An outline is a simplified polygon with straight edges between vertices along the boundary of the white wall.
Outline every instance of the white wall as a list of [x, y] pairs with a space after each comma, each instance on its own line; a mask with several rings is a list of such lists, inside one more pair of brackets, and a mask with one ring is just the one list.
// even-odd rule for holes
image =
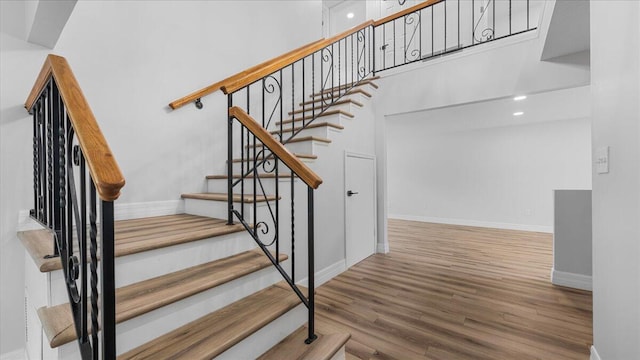
[[[554, 101], [547, 102], [546, 113], [528, 114], [518, 118], [512, 116], [513, 99], [506, 99], [484, 103], [386, 117], [389, 215], [394, 218], [551, 232], [553, 223], [553, 189], [564, 188], [591, 188], [590, 121], [589, 117], [567, 118], [555, 116], [568, 111]], [[588, 107], [588, 87], [583, 87], [544, 96], [580, 99], [576, 105]], [[506, 116], [491, 117], [491, 106], [505, 112]], [[555, 112], [553, 105], [559, 106]]]
[[166, 105], [174, 99], [250, 66], [321, 37], [321, 1], [217, 1], [213, 2], [193, 1], [82, 1], [78, 2], [55, 48], [51, 50], [25, 43], [25, 4], [20, 1], [0, 1], [2, 7], [0, 128], [1, 154], [1, 216], [1, 332], [0, 354], [23, 346], [23, 250], [16, 237], [18, 211], [31, 208], [31, 123], [22, 106], [48, 52], [67, 57], [128, 182], [118, 203], [177, 200], [182, 192], [204, 191], [204, 176], [223, 165], [226, 156], [225, 99], [220, 93], [203, 99], [205, 108], [199, 112], [193, 105], [170, 113]]
[[640, 1], [591, 1], [591, 54], [592, 74], [593, 150], [610, 145], [609, 174], [593, 174], [593, 305], [594, 346], [601, 360], [640, 359], [640, 146]]

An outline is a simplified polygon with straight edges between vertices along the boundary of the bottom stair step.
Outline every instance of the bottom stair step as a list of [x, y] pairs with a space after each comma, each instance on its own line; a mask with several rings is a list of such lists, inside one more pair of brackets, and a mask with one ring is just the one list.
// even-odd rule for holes
[[281, 282], [258, 292], [178, 328], [143, 345], [119, 356], [120, 360], [133, 359], [158, 359], [177, 358], [194, 360], [199, 359], [210, 359], [221, 354], [252, 334], [300, 304], [300, 300], [285, 282]]
[[[259, 248], [232, 256], [189, 268], [123, 287], [116, 290], [116, 323], [122, 322], [212, 288], [273, 265]], [[51, 307], [38, 309], [38, 313], [52, 348], [65, 344], [74, 340], [76, 336], [70, 305], [66, 303]], [[287, 255], [279, 254], [279, 260], [283, 261], [287, 260]]]
[[308, 328], [305, 326], [300, 328], [258, 358], [260, 360], [277, 360], [281, 359], [300, 360], [321, 360], [344, 359], [344, 347], [346, 343], [350, 338], [350, 334], [345, 333], [331, 334], [324, 335], [317, 333], [318, 338], [308, 346], [305, 342], [308, 335]]

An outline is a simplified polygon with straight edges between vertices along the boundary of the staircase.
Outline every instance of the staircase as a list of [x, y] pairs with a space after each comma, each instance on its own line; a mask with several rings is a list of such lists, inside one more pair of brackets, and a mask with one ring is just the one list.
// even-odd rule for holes
[[[205, 106], [200, 98], [220, 90], [228, 97], [228, 150], [225, 173], [206, 176], [206, 192], [181, 194], [184, 213], [115, 221], [113, 203], [125, 181], [65, 59], [50, 54], [25, 107], [34, 115], [34, 208], [30, 215], [42, 228], [17, 234], [36, 266], [27, 269], [29, 304], [38, 308], [37, 316], [51, 349], [42, 349], [44, 358], [197, 359], [343, 359], [349, 334], [316, 332], [314, 321], [315, 258], [314, 191], [326, 180], [336, 184], [344, 170], [335, 169], [347, 150], [354, 150], [360, 136], [375, 138], [368, 123], [374, 120], [368, 103], [378, 88], [375, 72], [398, 66], [393, 51], [393, 65], [386, 63], [386, 53], [377, 54], [376, 35], [402, 19], [417, 30], [423, 12], [442, 5], [444, 0], [430, 0], [378, 21], [370, 21], [331, 38], [317, 41], [244, 71], [171, 103], [173, 110], [192, 102], [200, 109]], [[409, 58], [418, 45], [406, 42], [402, 65], [422, 60]], [[47, 290], [29, 290], [36, 283]], [[319, 206], [325, 213], [333, 210]]]

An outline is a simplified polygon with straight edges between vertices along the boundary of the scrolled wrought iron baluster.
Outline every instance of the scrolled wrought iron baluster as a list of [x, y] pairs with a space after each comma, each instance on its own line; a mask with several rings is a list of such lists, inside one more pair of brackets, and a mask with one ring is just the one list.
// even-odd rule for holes
[[421, 59], [421, 50], [417, 49], [413, 49], [409, 52], [415, 37], [418, 30], [421, 26], [421, 19], [420, 12], [416, 12], [405, 15], [405, 30], [407, 25], [411, 25], [415, 24], [411, 33], [411, 36], [408, 42], [406, 42], [406, 37], [405, 40], [404, 59], [406, 63], [415, 61]]
[[[484, 42], [492, 40], [495, 36], [495, 5], [494, 0], [488, 0], [485, 4], [481, 6], [481, 10], [480, 15], [477, 21], [474, 25], [473, 32], [473, 37], [474, 42]], [[493, 3], [494, 9], [494, 17], [493, 21], [494, 23], [493, 27], [487, 27], [483, 29], [479, 32], [478, 29], [480, 26], [480, 24], [487, 13], [488, 8], [490, 3]], [[480, 37], [476, 36], [480, 33]]]

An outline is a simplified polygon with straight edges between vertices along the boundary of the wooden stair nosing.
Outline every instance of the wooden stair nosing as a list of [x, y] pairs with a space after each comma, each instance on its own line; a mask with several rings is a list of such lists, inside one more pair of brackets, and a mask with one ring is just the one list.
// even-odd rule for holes
[[[299, 106], [304, 108], [296, 109], [298, 110], [288, 112], [289, 117], [290, 115], [309, 112], [317, 112], [322, 110], [322, 106], [316, 107], [312, 106], [308, 106], [321, 101], [316, 100], [312, 101], [299, 103]], [[332, 104], [326, 105], [328, 109], [334, 106], [338, 106], [346, 104], [353, 104], [359, 107], [363, 107], [364, 105], [362, 103], [352, 99], [346, 98], [347, 99], [342, 99], [335, 102]]]
[[314, 115], [308, 115], [297, 118], [286, 119], [286, 120], [276, 122], [275, 124], [278, 126], [281, 124], [286, 124], [306, 120], [310, 120], [322, 117], [330, 116], [335, 115], [343, 115], [350, 118], [354, 118], [356, 116], [344, 110], [338, 109], [332, 110], [326, 110], [325, 112], [318, 114]]
[[[340, 92], [336, 90], [337, 91], [309, 95], [309, 97], [313, 99], [317, 98], [321, 98], [325, 95], [330, 94], [339, 94], [339, 96], [347, 96], [350, 95], [358, 93], [362, 94], [367, 97], [371, 98], [372, 96], [371, 92], [366, 91], [359, 87], [357, 87], [343, 93]], [[333, 96], [328, 96], [328, 98], [337, 98], [338, 96], [335, 96], [331, 95]]]
[[222, 353], [274, 320], [300, 304], [300, 300], [293, 291], [282, 286], [273, 285], [238, 301], [189, 323], [119, 356], [119, 360], [136, 359], [177, 358], [196, 359], [210, 359]]
[[[300, 142], [313, 141], [321, 142], [326, 143], [330, 143], [333, 141], [329, 139], [313, 136], [305, 136], [303, 137], [295, 137], [286, 142], [285, 145], [287, 144]], [[256, 143], [255, 147], [260, 147], [263, 145], [260, 143]], [[246, 145], [245, 147], [249, 148], [253, 148], [255, 146], [253, 145]]]
[[318, 95], [324, 93], [328, 93], [335, 92], [339, 90], [343, 90], [352, 88], [356, 88], [363, 87], [366, 85], [368, 85], [375, 89], [377, 89], [380, 87], [375, 83], [374, 83], [372, 79], [364, 79], [357, 83], [349, 83], [325, 89], [321, 91], [314, 94], [314, 95]]
[[[222, 201], [226, 202], [228, 199], [228, 195], [225, 193], [192, 193], [190, 194], [182, 194], [182, 198], [185, 199], [210, 200], [208, 201]], [[233, 194], [233, 202], [253, 203], [254, 199], [253, 194], [245, 194], [244, 199], [242, 198], [240, 194]], [[281, 200], [272, 195], [268, 195], [266, 196], [257, 196], [256, 202], [265, 202], [270, 201]]]
[[[348, 94], [345, 96], [347, 97], [343, 97], [336, 101], [335, 103], [331, 104], [324, 104], [329, 106], [329, 108], [334, 105], [341, 105], [345, 103], [350, 102], [354, 104], [359, 107], [363, 107], [365, 105], [364, 104], [356, 100], [350, 98]], [[299, 106], [306, 106], [311, 105], [314, 103], [322, 103], [325, 101], [322, 99], [313, 99], [315, 100], [311, 100], [299, 103]]]
[[294, 132], [296, 132], [300, 130], [304, 130], [323, 127], [329, 127], [340, 130], [344, 130], [344, 126], [336, 124], [325, 122], [322, 122], [318, 123], [312, 123], [303, 127], [302, 126], [298, 127], [290, 128], [283, 128], [282, 131], [278, 130], [273, 131], [269, 132], [273, 135], [278, 134], [282, 132], [284, 134]]
[[[228, 175], [208, 175], [207, 174], [206, 179], [211, 180], [224, 180], [228, 179]], [[276, 177], [275, 173], [259, 173], [257, 178], [272, 179]], [[290, 178], [293, 176], [295, 177], [295, 174], [287, 173], [279, 173], [277, 177]], [[233, 180], [234, 179], [239, 179], [243, 176], [239, 174], [236, 174], [232, 175]], [[249, 179], [253, 179], [254, 175], [252, 174], [244, 178]]]
[[[292, 154], [300, 159], [307, 159], [314, 160], [318, 158], [318, 156], [316, 155], [308, 154], [304, 154], [294, 153]], [[241, 159], [233, 159], [232, 162], [236, 163], [245, 162], [250, 161], [248, 162], [253, 162], [253, 160]], [[257, 160], [260, 161], [264, 160], [264, 157], [260, 158]]]
[[[215, 219], [186, 214], [173, 215], [115, 221], [115, 256], [119, 257], [185, 243], [229, 234], [244, 231], [242, 224], [226, 225], [226, 220]], [[44, 258], [52, 253], [53, 241], [49, 231], [44, 229], [19, 232], [18, 236], [41, 273], [61, 270], [60, 258]]]
[[315, 331], [318, 337], [315, 341], [308, 345], [304, 342], [307, 337], [308, 327], [302, 326], [262, 355], [258, 357], [258, 360], [278, 360], [282, 359], [297, 360], [330, 360], [347, 342], [350, 338], [350, 334], [346, 333], [338, 333], [325, 335]]
[[[116, 289], [116, 323], [120, 323], [141, 315], [234, 280], [249, 274], [270, 267], [271, 263], [259, 248], [167, 274]], [[55, 348], [70, 342], [77, 338], [69, 303], [38, 309], [38, 314], [51, 347]], [[280, 261], [285, 261], [288, 257], [284, 254], [279, 254]]]

